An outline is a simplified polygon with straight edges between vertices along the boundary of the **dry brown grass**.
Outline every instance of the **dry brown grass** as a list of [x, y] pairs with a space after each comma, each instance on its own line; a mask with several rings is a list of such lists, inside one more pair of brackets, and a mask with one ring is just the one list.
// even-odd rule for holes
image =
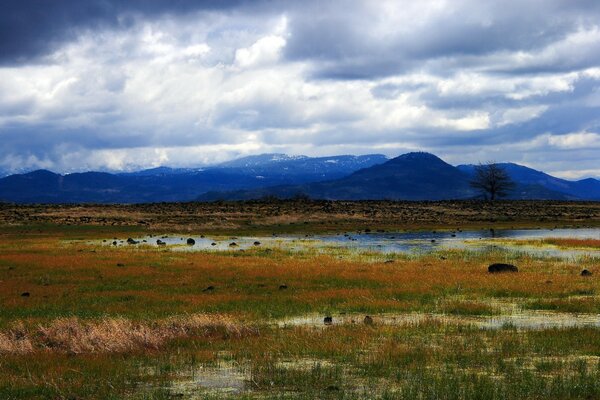
[[94, 321], [83, 321], [77, 318], [59, 318], [46, 325], [39, 325], [34, 328], [28, 328], [21, 322], [16, 323], [6, 331], [0, 333], [0, 353], [22, 354], [37, 351], [54, 351], [74, 354], [91, 353], [121, 353], [144, 349], [158, 349], [169, 340], [187, 337], [209, 337], [217, 335], [229, 337], [241, 337], [258, 333], [255, 329], [238, 323], [228, 316], [220, 315], [195, 314], [173, 317], [149, 323], [132, 321], [124, 318], [105, 318]]

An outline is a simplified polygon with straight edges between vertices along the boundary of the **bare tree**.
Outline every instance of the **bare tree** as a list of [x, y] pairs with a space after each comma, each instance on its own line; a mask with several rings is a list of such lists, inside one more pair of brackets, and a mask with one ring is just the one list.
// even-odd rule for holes
[[515, 184], [503, 168], [496, 163], [491, 162], [486, 164], [480, 164], [475, 167], [475, 174], [473, 178], [470, 182], [471, 187], [477, 190], [487, 199], [494, 200], [501, 197], [505, 197], [510, 191], [514, 189]]

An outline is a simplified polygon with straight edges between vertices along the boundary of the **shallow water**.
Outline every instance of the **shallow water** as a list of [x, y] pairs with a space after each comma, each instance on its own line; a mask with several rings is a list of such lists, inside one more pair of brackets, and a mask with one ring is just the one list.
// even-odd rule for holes
[[[136, 246], [166, 247], [176, 251], [236, 251], [254, 248], [267, 248], [294, 251], [302, 251], [310, 248], [327, 250], [333, 248], [385, 253], [422, 254], [448, 249], [466, 249], [483, 251], [494, 250], [502, 250], [546, 257], [574, 258], [583, 256], [600, 257], [600, 248], [578, 249], [568, 249], [551, 246], [517, 245], [504, 242], [506, 239], [515, 240], [531, 240], [549, 238], [565, 238], [600, 239], [600, 228], [572, 228], [570, 229], [521, 229], [449, 231], [389, 232], [365, 233], [366, 232], [326, 235], [306, 236], [289, 235], [262, 237], [212, 237], [190, 236], [195, 242], [194, 246], [185, 244], [188, 237], [167, 235], [159, 236], [150, 236], [138, 239]], [[124, 240], [116, 240], [116, 246], [131, 246]], [[105, 240], [103, 244], [112, 245], [114, 240]], [[157, 245], [157, 240], [164, 242], [162, 246]]]
[[214, 395], [235, 394], [245, 391], [246, 383], [249, 379], [249, 372], [231, 365], [221, 365], [213, 367], [201, 367], [197, 368], [187, 377], [183, 376], [171, 382], [169, 389], [170, 392], [176, 395], [182, 395], [189, 399], [198, 399], [203, 398], [209, 393]]
[[[371, 316], [374, 325], [416, 325], [429, 322], [451, 325], [464, 325], [473, 326], [483, 329], [501, 329], [507, 327], [512, 327], [523, 330], [535, 330], [576, 327], [600, 327], [600, 314], [579, 314], [528, 310], [512, 314], [488, 316], [468, 316], [428, 313], [380, 314]], [[331, 324], [324, 324], [324, 315], [308, 315], [274, 322], [280, 328], [300, 326], [313, 327], [326, 327], [334, 325], [364, 324], [365, 314], [346, 314], [332, 316]]]

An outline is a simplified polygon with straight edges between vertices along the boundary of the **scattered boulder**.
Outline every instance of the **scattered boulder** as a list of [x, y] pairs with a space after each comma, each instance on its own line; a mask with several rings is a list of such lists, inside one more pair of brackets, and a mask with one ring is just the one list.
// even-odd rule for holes
[[374, 323], [373, 318], [371, 316], [367, 315], [364, 318], [363, 323], [366, 325], [373, 325]]
[[157, 239], [156, 244], [159, 246], [166, 246], [166, 242], [162, 241], [161, 239]]
[[186, 242], [188, 246], [189, 245], [191, 246], [195, 245], [196, 242], [195, 241], [193, 238], [188, 238]]
[[213, 243], [212, 241], [211, 246], [215, 246], [218, 244], [214, 242]]
[[140, 243], [139, 242], [130, 237], [130, 238], [127, 239], [127, 243], [131, 245], [136, 244]]
[[229, 245], [229, 247], [236, 247], [238, 246], [237, 243], [233, 242], [232, 241]]
[[580, 274], [580, 275], [585, 277], [593, 275], [592, 274], [592, 272], [586, 269], [583, 269]]
[[330, 316], [326, 316], [324, 319], [324, 324], [327, 325], [332, 325], [333, 323], [333, 318]]
[[112, 245], [117, 246], [117, 241], [113, 241], [112, 244]]
[[202, 292], [210, 292], [214, 291], [215, 287], [211, 285], [202, 290]]
[[30, 292], [23, 292], [22, 294], [21, 292], [21, 297], [30, 297]]
[[491, 273], [516, 272], [518, 272], [518, 268], [515, 265], [503, 263], [495, 263], [488, 266], [488, 272]]

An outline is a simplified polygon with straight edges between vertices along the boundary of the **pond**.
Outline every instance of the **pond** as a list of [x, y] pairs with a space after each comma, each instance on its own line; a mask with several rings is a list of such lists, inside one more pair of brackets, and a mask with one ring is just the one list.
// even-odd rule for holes
[[[491, 250], [504, 250], [540, 256], [569, 258], [583, 256], [600, 257], [600, 248], [567, 249], [554, 246], [510, 243], [513, 241], [519, 241], [552, 238], [600, 239], [600, 228], [570, 228], [566, 229], [525, 229], [433, 231], [393, 232], [350, 232], [326, 235], [274, 235], [266, 237], [216, 237], [167, 235], [157, 236], [149, 236], [135, 240], [135, 244], [122, 240], [105, 240], [102, 244], [120, 246], [141, 246], [163, 247], [178, 251], [236, 251], [254, 248], [269, 248], [293, 251], [301, 251], [309, 248], [320, 249], [344, 249], [392, 254], [396, 253], [421, 254], [450, 249]], [[186, 244], [189, 237], [194, 240], [192, 245]]]

